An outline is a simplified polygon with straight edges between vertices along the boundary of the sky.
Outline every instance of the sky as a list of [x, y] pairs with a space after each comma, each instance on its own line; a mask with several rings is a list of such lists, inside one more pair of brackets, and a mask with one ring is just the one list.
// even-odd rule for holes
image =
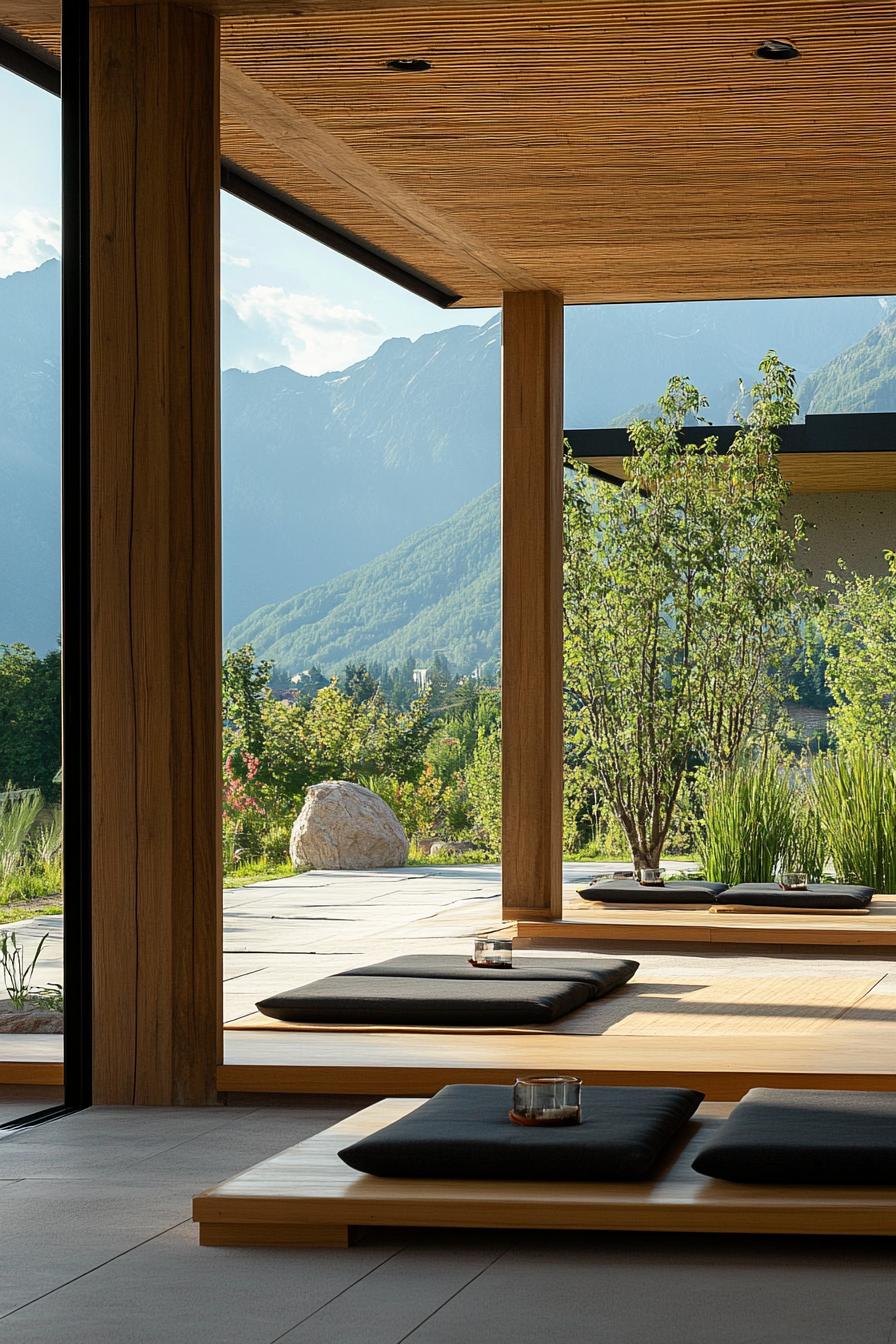
[[[221, 207], [222, 301], [222, 366], [252, 370], [284, 364], [304, 374], [317, 374], [343, 368], [371, 354], [386, 338], [415, 337], [454, 325], [479, 324], [491, 317], [491, 309], [445, 312], [225, 193]], [[34, 267], [60, 253], [60, 136], [59, 99], [0, 69], [0, 165], [0, 277]]]

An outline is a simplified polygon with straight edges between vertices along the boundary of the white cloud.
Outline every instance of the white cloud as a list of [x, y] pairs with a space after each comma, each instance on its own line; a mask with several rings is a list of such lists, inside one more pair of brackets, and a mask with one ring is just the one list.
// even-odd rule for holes
[[374, 318], [358, 309], [350, 308], [310, 295], [286, 291], [279, 287], [257, 285], [239, 294], [230, 294], [225, 297], [247, 329], [240, 345], [239, 366], [253, 371], [283, 363], [301, 373], [313, 375], [343, 368], [371, 354], [381, 342], [384, 330]]
[[252, 264], [250, 258], [225, 252], [222, 252], [222, 262], [227, 265], [243, 269], [250, 268]]
[[27, 271], [33, 269], [49, 259], [60, 256], [61, 228], [59, 220], [30, 209], [22, 209], [13, 216], [7, 228], [0, 230], [0, 278], [19, 271]]

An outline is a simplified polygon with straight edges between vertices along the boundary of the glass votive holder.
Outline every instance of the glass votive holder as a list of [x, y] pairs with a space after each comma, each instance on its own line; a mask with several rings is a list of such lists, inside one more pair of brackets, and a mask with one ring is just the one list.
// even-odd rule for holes
[[470, 960], [470, 964], [479, 967], [497, 969], [512, 969], [512, 940], [493, 938], [480, 938], [475, 940], [473, 956]]
[[784, 890], [807, 890], [808, 884], [808, 876], [806, 873], [792, 872], [786, 872], [781, 874], [781, 880], [780, 884]]
[[648, 886], [659, 886], [663, 885], [663, 870], [658, 868], [641, 868], [639, 878], [641, 885]]
[[581, 1079], [571, 1076], [540, 1076], [529, 1078], [517, 1078], [513, 1091], [513, 1105], [509, 1116], [513, 1123], [528, 1126], [551, 1126], [581, 1124]]

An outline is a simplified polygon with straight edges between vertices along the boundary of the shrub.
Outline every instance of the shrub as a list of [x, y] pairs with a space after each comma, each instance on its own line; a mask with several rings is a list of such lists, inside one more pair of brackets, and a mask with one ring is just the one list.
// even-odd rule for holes
[[827, 644], [826, 678], [834, 703], [830, 721], [840, 750], [861, 749], [870, 745], [885, 750], [896, 747], [896, 697], [892, 694], [896, 680], [896, 553], [886, 552], [888, 571], [884, 576], [846, 575], [844, 565], [838, 575], [830, 575], [831, 591], [820, 621]]
[[836, 874], [840, 879], [872, 886], [876, 891], [893, 892], [896, 888], [896, 767], [891, 757], [878, 749], [858, 747], [849, 752], [820, 759], [813, 772], [812, 795], [828, 845]]

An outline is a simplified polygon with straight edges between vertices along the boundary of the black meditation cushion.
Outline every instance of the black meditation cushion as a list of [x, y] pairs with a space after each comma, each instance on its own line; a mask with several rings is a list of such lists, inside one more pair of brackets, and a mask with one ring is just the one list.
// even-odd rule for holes
[[777, 1185], [896, 1185], [896, 1095], [890, 1093], [799, 1090], [757, 1088], [750, 1090], [692, 1163], [695, 1170], [705, 1175], [735, 1182]]
[[636, 961], [594, 956], [575, 958], [544, 957], [516, 959], [511, 968], [480, 967], [471, 965], [468, 959], [461, 955], [407, 955], [384, 962], [340, 972], [341, 976], [374, 976], [461, 980], [479, 982], [487, 978], [509, 983], [518, 981], [575, 982], [590, 986], [590, 998], [599, 998], [631, 979], [640, 964]]
[[339, 1155], [350, 1167], [376, 1176], [451, 1179], [503, 1179], [581, 1181], [621, 1181], [645, 1179], [662, 1156], [672, 1140], [703, 1100], [702, 1093], [680, 1088], [590, 1087], [582, 1088], [582, 1124], [558, 1127], [518, 1126], [509, 1121], [513, 1089], [507, 1086], [449, 1085], [405, 1117], [340, 1151]]
[[624, 904], [692, 904], [711, 905], [715, 897], [726, 890], [724, 884], [690, 880], [676, 880], [660, 886], [645, 886], [633, 878], [619, 879], [611, 877], [597, 881], [586, 887], [578, 889], [578, 895], [587, 900]]
[[874, 891], [871, 887], [831, 884], [809, 884], [805, 890], [784, 890], [777, 882], [764, 883], [745, 883], [728, 888], [724, 894], [724, 900], [718, 903], [744, 906], [779, 907], [786, 910], [797, 909], [847, 910], [868, 908]]
[[572, 981], [504, 980], [485, 978], [480, 980], [350, 975], [338, 974], [258, 1002], [258, 1010], [268, 1016], [291, 1022], [394, 1025], [483, 1026], [520, 1025], [551, 1023], [593, 998], [589, 984]]

